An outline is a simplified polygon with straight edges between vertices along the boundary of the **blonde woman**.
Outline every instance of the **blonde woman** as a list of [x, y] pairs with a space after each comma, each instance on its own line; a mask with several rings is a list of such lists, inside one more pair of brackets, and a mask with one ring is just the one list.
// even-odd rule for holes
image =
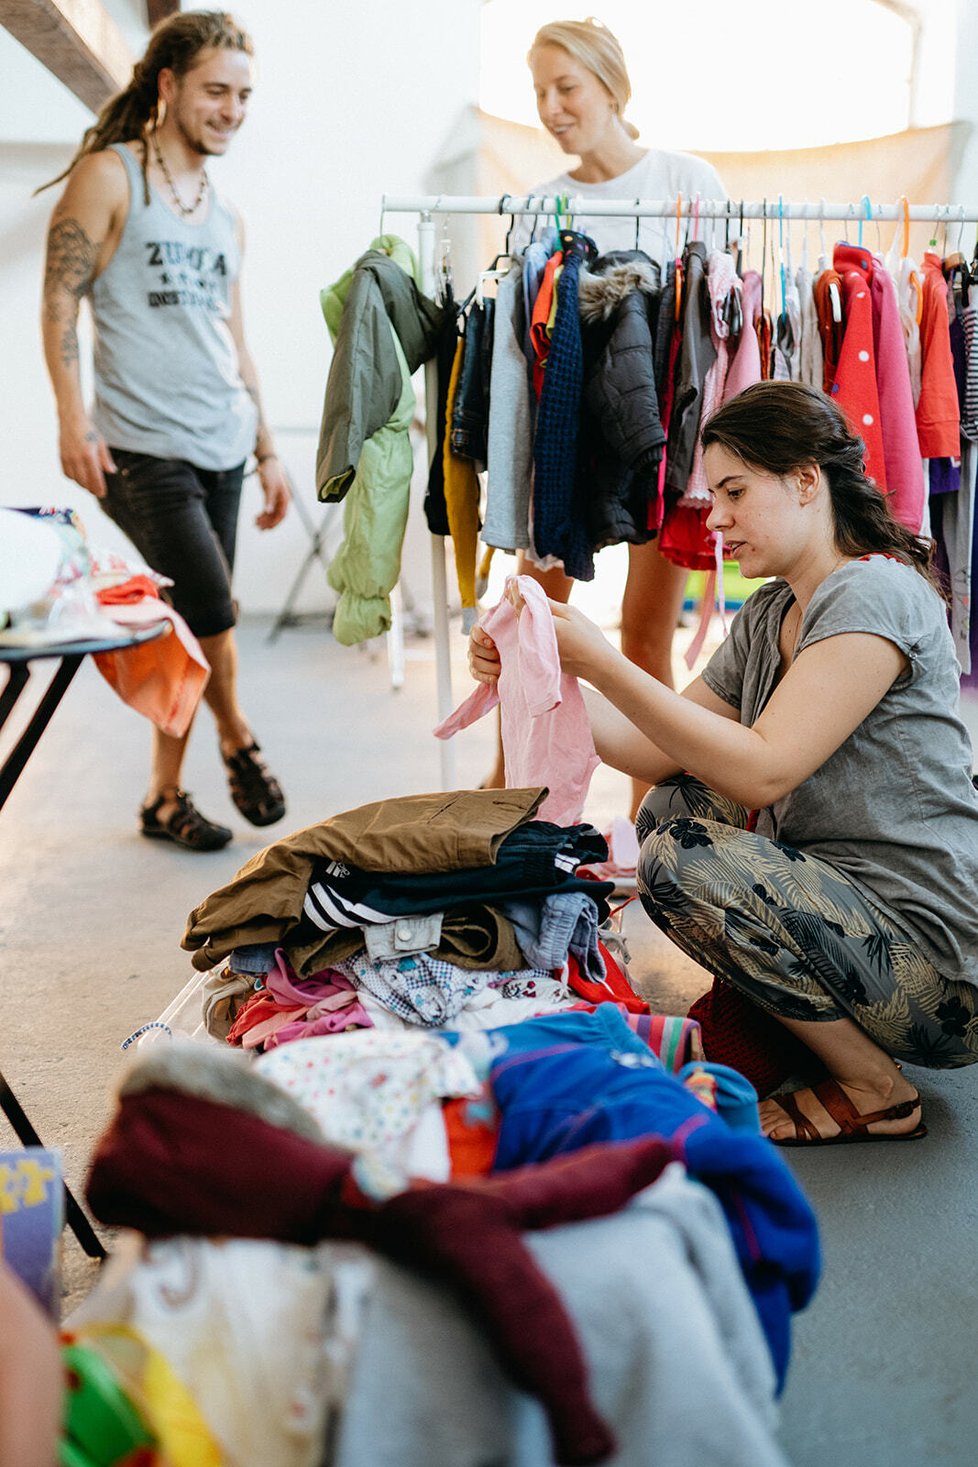
[[[726, 195], [713, 166], [693, 155], [640, 146], [637, 129], [624, 117], [632, 90], [621, 45], [613, 33], [592, 17], [582, 21], [556, 21], [539, 29], [528, 54], [540, 121], [566, 154], [579, 160], [567, 172], [532, 187], [531, 194], [542, 196], [562, 195], [599, 200], [689, 198], [719, 199]], [[622, 601], [621, 645], [626, 657], [672, 688], [672, 640], [680, 617], [687, 571], [662, 558], [655, 541], [628, 547], [628, 573]], [[573, 227], [591, 236], [602, 252], [636, 248], [635, 219], [594, 216], [579, 212], [574, 214]], [[636, 244], [663, 268], [676, 251], [672, 224], [665, 219], [640, 219]], [[538, 579], [553, 599], [567, 602], [573, 582], [559, 569], [542, 571], [521, 555], [520, 571]], [[514, 236], [514, 249], [522, 249], [531, 237], [532, 217], [524, 216]], [[636, 812], [647, 787], [633, 779], [632, 818]], [[488, 785], [503, 785], [502, 753]]]

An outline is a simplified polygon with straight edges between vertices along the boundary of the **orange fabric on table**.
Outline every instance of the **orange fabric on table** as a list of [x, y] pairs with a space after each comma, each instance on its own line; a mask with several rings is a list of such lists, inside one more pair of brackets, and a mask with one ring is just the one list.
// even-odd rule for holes
[[138, 575], [119, 585], [100, 590], [96, 596], [105, 613], [121, 627], [136, 629], [164, 620], [171, 622], [170, 632], [150, 642], [123, 649], [95, 654], [94, 662], [105, 679], [125, 702], [151, 721], [165, 734], [181, 738], [188, 730], [211, 672], [199, 643], [182, 616], [159, 598], [157, 586], [147, 577]]
[[917, 432], [921, 458], [956, 457], [960, 456], [960, 410], [950, 345], [947, 285], [944, 279], [941, 256], [928, 250], [923, 257], [922, 310], [920, 325], [921, 353], [921, 392], [916, 411]]

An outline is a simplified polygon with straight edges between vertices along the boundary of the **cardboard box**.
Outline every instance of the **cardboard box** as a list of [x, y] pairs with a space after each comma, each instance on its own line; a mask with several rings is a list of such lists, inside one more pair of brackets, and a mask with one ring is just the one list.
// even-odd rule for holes
[[61, 1300], [61, 1242], [64, 1217], [64, 1193], [60, 1151], [26, 1147], [11, 1151], [0, 1151], [0, 1254], [9, 1268], [25, 1283], [54, 1322], [60, 1320]]

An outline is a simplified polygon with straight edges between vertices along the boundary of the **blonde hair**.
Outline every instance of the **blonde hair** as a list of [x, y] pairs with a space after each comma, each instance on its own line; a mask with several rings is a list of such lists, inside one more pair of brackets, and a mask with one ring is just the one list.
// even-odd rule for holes
[[595, 75], [611, 96], [615, 110], [627, 133], [633, 139], [639, 136], [638, 129], [623, 116], [631, 95], [631, 87], [621, 44], [612, 32], [592, 15], [581, 21], [558, 21], [549, 23], [540, 28], [533, 41], [527, 59], [532, 64], [533, 51], [542, 46], [551, 45], [562, 48]]

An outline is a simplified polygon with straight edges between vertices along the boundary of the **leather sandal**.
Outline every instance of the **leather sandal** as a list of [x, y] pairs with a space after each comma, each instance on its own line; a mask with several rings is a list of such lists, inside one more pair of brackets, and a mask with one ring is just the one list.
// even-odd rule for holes
[[794, 1125], [796, 1136], [785, 1138], [769, 1137], [774, 1145], [792, 1147], [850, 1144], [860, 1142], [904, 1141], [922, 1138], [928, 1133], [922, 1119], [913, 1131], [900, 1133], [869, 1132], [868, 1126], [876, 1122], [909, 1118], [921, 1104], [920, 1096], [871, 1113], [859, 1114], [846, 1093], [837, 1082], [830, 1078], [808, 1087], [840, 1129], [838, 1133], [827, 1137], [820, 1134], [812, 1120], [803, 1114], [792, 1093], [772, 1097], [784, 1110]]
[[[232, 840], [233, 832], [228, 828], [208, 820], [195, 808], [186, 790], [165, 791], [151, 804], [140, 807], [140, 833], [150, 838], [169, 840], [189, 850], [202, 852], [220, 850]], [[163, 805], [174, 802], [177, 808], [162, 822], [158, 813]]]
[[260, 757], [260, 747], [254, 740], [250, 745], [237, 751], [232, 755], [221, 755], [229, 773], [229, 784], [231, 797], [237, 809], [248, 821], [257, 826], [266, 826], [276, 822], [284, 816], [287, 807], [278, 781], [271, 775]]

